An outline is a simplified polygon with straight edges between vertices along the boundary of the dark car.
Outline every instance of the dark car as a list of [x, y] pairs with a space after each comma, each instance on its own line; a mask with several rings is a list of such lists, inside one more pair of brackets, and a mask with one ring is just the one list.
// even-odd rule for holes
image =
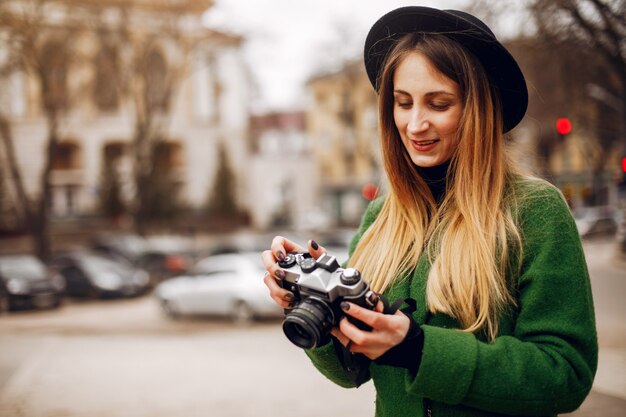
[[84, 251], [78, 251], [57, 256], [50, 263], [50, 267], [65, 279], [66, 287], [66, 294], [73, 297], [91, 297], [95, 298], [114, 297], [127, 297], [140, 295], [146, 292], [149, 287], [149, 278], [148, 273], [123, 260], [115, 260], [94, 252]]
[[194, 254], [187, 243], [173, 237], [147, 239], [135, 234], [108, 234], [97, 237], [91, 246], [93, 250], [110, 256], [123, 258], [135, 266], [148, 272], [151, 285], [153, 286], [164, 280], [185, 272], [195, 260]]
[[10, 307], [9, 296], [8, 290], [7, 290], [4, 282], [5, 281], [0, 279], [0, 314], [2, 314], [8, 311]]
[[8, 309], [13, 310], [28, 308], [51, 308], [61, 306], [65, 284], [61, 276], [52, 274], [38, 258], [30, 255], [17, 255], [0, 257], [0, 277], [8, 296]]
[[576, 210], [574, 214], [576, 224], [581, 238], [592, 238], [610, 236], [614, 236], [618, 231], [620, 221], [621, 212], [610, 206], [598, 206], [596, 207], [583, 207]]

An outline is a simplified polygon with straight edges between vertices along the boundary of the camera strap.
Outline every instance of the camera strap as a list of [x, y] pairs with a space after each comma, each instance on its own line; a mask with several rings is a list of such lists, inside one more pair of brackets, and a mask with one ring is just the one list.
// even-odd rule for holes
[[[360, 353], [352, 353], [349, 348], [350, 344], [347, 346], [342, 345], [337, 338], [332, 337], [333, 345], [337, 356], [347, 376], [350, 380], [357, 388], [369, 379], [369, 367], [372, 360]], [[391, 305], [385, 295], [380, 295], [380, 299], [383, 304], [383, 314], [394, 314], [399, 310], [405, 314], [409, 315], [416, 310], [416, 300], [412, 298], [400, 298], [395, 300]], [[407, 307], [400, 309], [401, 306], [406, 303]]]
[[[384, 306], [383, 311], [384, 314], [395, 314], [399, 310], [405, 314], [409, 315], [414, 312], [417, 308], [417, 303], [415, 299], [409, 297], [405, 298], [400, 298], [395, 301], [390, 305], [385, 295], [380, 295], [380, 299]], [[400, 306], [406, 303], [407, 307], [400, 309]]]

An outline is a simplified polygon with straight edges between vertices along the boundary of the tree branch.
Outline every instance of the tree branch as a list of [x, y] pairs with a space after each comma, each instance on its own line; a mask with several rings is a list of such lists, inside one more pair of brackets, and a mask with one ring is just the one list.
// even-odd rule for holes
[[579, 8], [573, 3], [569, 2], [570, 7], [563, 6], [563, 9], [570, 13], [571, 16], [578, 25], [584, 30], [592, 44], [596, 46], [608, 60], [611, 65], [621, 74], [624, 70], [625, 63], [619, 47], [615, 52], [598, 39], [597, 33], [598, 29], [594, 27], [591, 23], [584, 18], [580, 12]]
[[16, 206], [18, 211], [22, 217], [26, 219], [29, 225], [33, 223], [34, 215], [31, 205], [32, 204], [26, 193], [21, 173], [17, 165], [17, 160], [13, 142], [12, 134], [9, 122], [5, 116], [0, 114], [0, 138], [2, 141], [5, 153], [7, 163], [10, 173], [11, 181], [13, 184], [19, 202]]

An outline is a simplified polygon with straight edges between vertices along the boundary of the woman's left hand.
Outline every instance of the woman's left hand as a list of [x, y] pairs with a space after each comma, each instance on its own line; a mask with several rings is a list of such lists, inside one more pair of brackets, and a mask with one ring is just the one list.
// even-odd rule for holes
[[344, 346], [349, 345], [350, 352], [363, 354], [372, 360], [374, 360], [384, 354], [388, 350], [402, 342], [405, 338], [408, 332], [410, 325], [410, 320], [406, 315], [399, 311], [392, 315], [382, 313], [383, 308], [383, 304], [379, 301], [376, 307], [375, 311], [364, 308], [352, 303], [347, 302], [341, 305], [349, 308], [343, 308], [344, 313], [372, 327], [370, 331], [361, 330], [345, 318], [341, 320], [338, 328], [334, 328], [331, 332]]

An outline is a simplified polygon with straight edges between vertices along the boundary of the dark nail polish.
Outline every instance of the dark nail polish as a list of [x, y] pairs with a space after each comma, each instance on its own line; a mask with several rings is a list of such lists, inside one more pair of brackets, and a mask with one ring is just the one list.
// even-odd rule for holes
[[276, 256], [279, 261], [283, 261], [285, 257], [285, 255], [282, 251], [278, 251], [276, 254]]
[[283, 298], [287, 301], [293, 301], [294, 297], [295, 296], [291, 293], [287, 293]]
[[313, 249], [313, 250], [317, 250], [319, 249], [319, 245], [313, 240], [312, 241], [311, 239], [310, 244]]
[[350, 309], [350, 305], [349, 303], [345, 301], [340, 303], [340, 308], [344, 311], [348, 311]]
[[281, 279], [281, 280], [285, 278], [285, 273], [284, 271], [279, 269], [279, 270], [276, 271], [274, 275], [275, 275], [276, 278]]

